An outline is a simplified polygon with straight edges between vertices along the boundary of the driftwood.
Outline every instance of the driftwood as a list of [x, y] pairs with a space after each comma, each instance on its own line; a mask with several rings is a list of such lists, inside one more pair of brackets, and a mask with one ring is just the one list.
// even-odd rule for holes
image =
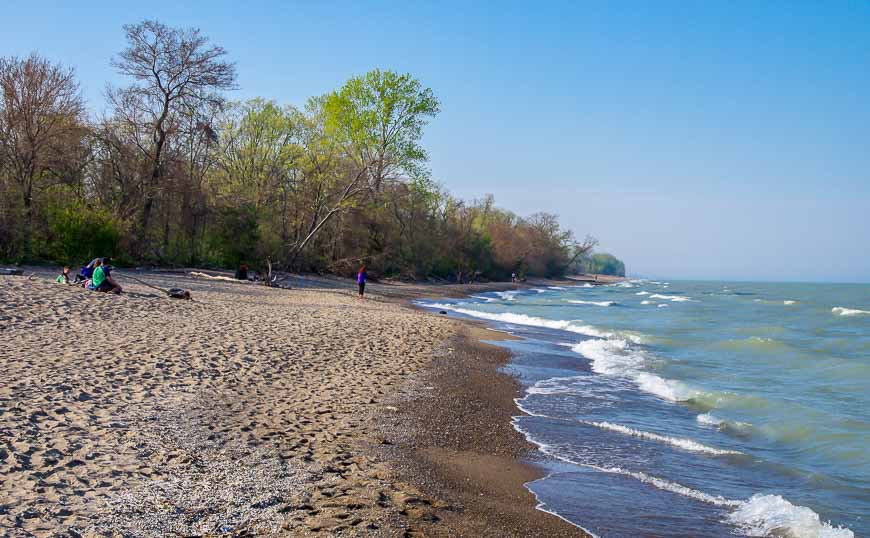
[[166, 290], [134, 277], [130, 275], [123, 275], [148, 287], [162, 292], [171, 298], [177, 299], [192, 300], [192, 297], [189, 291], [178, 288], [171, 288]]
[[217, 276], [210, 275], [201, 272], [191, 271], [189, 274], [194, 277], [215, 280], [234, 282], [249, 282], [246, 280], [242, 280], [224, 276], [221, 275]]

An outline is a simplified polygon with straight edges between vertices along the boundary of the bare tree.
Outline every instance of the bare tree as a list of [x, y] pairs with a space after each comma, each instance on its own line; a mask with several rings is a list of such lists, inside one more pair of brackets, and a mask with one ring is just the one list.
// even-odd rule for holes
[[218, 106], [224, 98], [217, 92], [234, 88], [236, 76], [234, 64], [225, 60], [226, 50], [213, 44], [195, 28], [171, 28], [157, 21], [147, 20], [139, 24], [124, 26], [128, 45], [113, 62], [118, 72], [133, 79], [133, 85], [119, 89], [108, 88], [107, 96], [119, 119], [140, 134], [137, 145], [148, 161], [146, 176], [141, 179], [143, 196], [139, 235], [139, 251], [147, 249], [147, 233], [154, 203], [166, 166], [167, 147], [178, 130], [180, 118], [199, 105]]
[[71, 136], [82, 134], [83, 100], [73, 69], [54, 64], [34, 53], [25, 59], [0, 57], [0, 163], [20, 191], [23, 213], [21, 223], [22, 250], [25, 257], [30, 256], [35, 192], [54, 170], [61, 176]]

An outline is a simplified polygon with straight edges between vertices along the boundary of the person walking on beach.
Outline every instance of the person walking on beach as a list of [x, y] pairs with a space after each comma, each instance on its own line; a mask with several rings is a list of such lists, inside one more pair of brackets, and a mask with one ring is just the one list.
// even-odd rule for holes
[[365, 265], [364, 264], [360, 266], [357, 276], [357, 278], [359, 293], [359, 298], [363, 300], [365, 287], [367, 276]]

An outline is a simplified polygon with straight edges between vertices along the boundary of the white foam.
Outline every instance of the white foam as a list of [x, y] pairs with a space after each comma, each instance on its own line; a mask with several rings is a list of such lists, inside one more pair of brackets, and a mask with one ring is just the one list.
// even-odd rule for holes
[[[578, 324], [574, 321], [562, 320], [552, 320], [508, 312], [500, 313], [483, 312], [460, 307], [454, 304], [430, 303], [420, 303], [424, 306], [429, 308], [449, 310], [477, 318], [503, 322], [518, 325], [534, 326], [566, 331], [593, 337], [608, 338], [616, 335], [616, 333], [601, 330], [592, 326]], [[626, 334], [625, 337], [636, 342], [642, 342], [642, 336]]]
[[644, 391], [669, 401], [675, 402], [688, 401], [700, 395], [701, 393], [686, 386], [679, 381], [667, 379], [658, 376], [647, 372], [639, 372], [636, 377], [639, 388]]
[[531, 291], [533, 291], [539, 293], [544, 293], [548, 290], [541, 288], [531, 288], [530, 292]]
[[672, 302], [689, 302], [693, 300], [688, 297], [676, 295], [653, 294], [649, 296], [652, 299], [657, 299], [668, 300]]
[[670, 306], [666, 304], [665, 304], [660, 304], [659, 303], [658, 308], [666, 308]]
[[599, 470], [609, 473], [632, 477], [644, 483], [654, 486], [658, 489], [671, 492], [709, 504], [722, 507], [737, 507], [741, 505], [741, 501], [728, 499], [719, 495], [713, 495], [697, 490], [688, 487], [681, 484], [647, 474], [643, 472], [625, 470], [618, 467], [613, 467], [609, 468], [599, 468]]
[[[587, 399], [598, 400], [608, 406], [614, 401], [619, 401], [619, 397], [613, 394], [614, 387], [596, 381], [589, 375], [570, 377], [557, 377], [540, 380], [525, 390], [527, 396], [523, 400], [530, 395], [545, 395], [568, 394], [580, 395]], [[522, 400], [515, 400], [519, 407]]]
[[696, 417], [698, 423], [713, 426], [718, 426], [722, 424], [723, 420], [708, 413], [704, 413], [706, 414], [701, 414]]
[[665, 379], [651, 373], [642, 370], [651, 361], [644, 351], [632, 348], [626, 340], [618, 338], [592, 339], [581, 342], [573, 346], [572, 350], [592, 361], [591, 367], [594, 372], [604, 375], [622, 377], [632, 380], [642, 390], [669, 401], [676, 402], [689, 400], [701, 394], [700, 392], [690, 389], [678, 381]]
[[568, 300], [567, 302], [575, 304], [582, 304], [589, 305], [602, 306], [606, 307], [615, 305], [617, 303], [614, 301], [594, 301], [572, 300]]
[[631, 350], [627, 341], [622, 339], [589, 339], [572, 346], [573, 351], [580, 354], [590, 360], [593, 371], [604, 375], [611, 375], [627, 377], [632, 377], [646, 362], [646, 358], [641, 351]]
[[870, 311], [861, 310], [857, 309], [853, 309], [842, 307], [832, 307], [832, 313], [837, 315], [844, 316], [854, 316], [861, 315], [870, 314]]
[[847, 528], [832, 525], [828, 522], [821, 522], [818, 514], [806, 507], [796, 506], [777, 495], [757, 494], [745, 501], [729, 499], [719, 495], [714, 495], [642, 472], [623, 469], [619, 467], [604, 467], [578, 462], [561, 454], [550, 445], [538, 441], [520, 427], [515, 419], [512, 423], [514, 428], [544, 453], [554, 458], [567, 463], [593, 469], [601, 472], [630, 477], [661, 490], [670, 492], [716, 506], [735, 510], [728, 516], [730, 522], [738, 527], [749, 536], [759, 537], [776, 536], [785, 536], [791, 538], [854, 538], [854, 533]]
[[784, 300], [783, 303], [785, 305], [793, 305], [797, 303], [797, 301], [795, 300]]
[[646, 305], [655, 304], [653, 301], [647, 300], [645, 300], [641, 302], [642, 305]]
[[488, 303], [497, 301], [497, 299], [490, 297], [481, 296], [475, 295], [471, 295], [470, 297], [475, 299], [482, 300]]
[[521, 292], [514, 290], [512, 291], [507, 291], [495, 292], [495, 294], [504, 300], [511, 301], [515, 300], [516, 295]]
[[612, 431], [639, 438], [664, 443], [688, 451], [714, 455], [738, 455], [743, 453], [737, 451], [720, 449], [702, 444], [690, 439], [680, 438], [676, 438], [638, 430], [622, 425], [606, 422], [582, 421], [582, 423], [594, 426], [605, 430]]
[[787, 536], [791, 538], [854, 538], [854, 533], [846, 527], [833, 526], [828, 522], [822, 522], [818, 514], [808, 507], [796, 506], [779, 495], [761, 494], [755, 494], [748, 500], [744, 502], [733, 512], [728, 517], [729, 521], [740, 528], [747, 536], [759, 537], [776, 536]]
[[649, 295], [650, 293], [646, 291], [641, 291], [634, 294], [640, 296]]
[[546, 288], [552, 290], [561, 291], [565, 290], [568, 288], [557, 286], [549, 286]]

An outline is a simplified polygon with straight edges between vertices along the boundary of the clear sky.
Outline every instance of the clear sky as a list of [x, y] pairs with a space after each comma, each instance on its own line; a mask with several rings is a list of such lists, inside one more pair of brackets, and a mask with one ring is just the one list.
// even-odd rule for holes
[[261, 96], [296, 105], [374, 67], [411, 72], [442, 99], [442, 112], [426, 131], [433, 175], [454, 194], [469, 199], [492, 193], [500, 205], [525, 215], [541, 210], [556, 213], [579, 236], [593, 234], [635, 274], [679, 278], [870, 281], [870, 2], [648, 0], [643, 2], [485, 3], [410, 2], [380, 3], [299, 2], [4, 2], [0, 55], [25, 55], [33, 50], [75, 67], [94, 113], [102, 112], [104, 84], [119, 81], [108, 61], [124, 44], [121, 25], [152, 17], [175, 26], [195, 26], [227, 49], [238, 67], [240, 87], [233, 98]]

